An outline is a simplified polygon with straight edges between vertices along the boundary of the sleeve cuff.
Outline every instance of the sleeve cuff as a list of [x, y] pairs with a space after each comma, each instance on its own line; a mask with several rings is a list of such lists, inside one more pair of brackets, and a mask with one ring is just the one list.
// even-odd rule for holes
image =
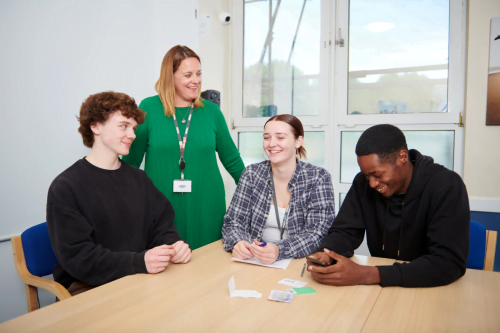
[[378, 269], [380, 274], [381, 284], [382, 287], [393, 286], [401, 286], [403, 281], [402, 280], [402, 275], [398, 265], [394, 265], [390, 266], [376, 266]]
[[282, 242], [278, 243], [276, 243], [277, 247], [278, 247], [279, 253], [277, 258], [276, 261], [283, 259], [284, 259], [284, 254], [285, 250], [284, 246]]
[[144, 251], [142, 252], [134, 254], [133, 265], [136, 273], [148, 273], [145, 262], [145, 253], [148, 251]]
[[242, 241], [246, 241], [250, 244], [254, 243], [253, 242], [253, 240], [251, 238], [247, 237], [242, 237], [240, 234], [238, 237], [226, 239], [225, 242], [223, 237], [223, 239], [224, 249], [229, 252], [232, 252], [233, 248], [238, 242]]

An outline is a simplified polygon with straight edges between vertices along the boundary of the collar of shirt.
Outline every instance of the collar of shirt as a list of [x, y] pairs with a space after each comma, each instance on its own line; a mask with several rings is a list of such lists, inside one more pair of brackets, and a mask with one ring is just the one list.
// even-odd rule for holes
[[[303, 167], [302, 166], [298, 159], [296, 159], [296, 167], [292, 176], [292, 177], [288, 183], [288, 189], [289, 189], [291, 193], [292, 191], [298, 183], [300, 176], [301, 171]], [[268, 170], [267, 177], [267, 182], [266, 182], [268, 187], [271, 187], [270, 175], [271, 165], [270, 161], [267, 161]]]

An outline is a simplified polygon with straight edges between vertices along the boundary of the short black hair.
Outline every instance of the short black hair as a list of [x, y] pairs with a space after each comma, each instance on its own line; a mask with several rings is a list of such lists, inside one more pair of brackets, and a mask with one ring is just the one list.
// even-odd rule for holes
[[371, 127], [364, 131], [357, 143], [355, 151], [357, 156], [364, 156], [376, 153], [382, 162], [390, 161], [394, 162], [399, 153], [403, 149], [408, 150], [405, 136], [401, 130], [397, 127], [389, 124], [379, 124]]

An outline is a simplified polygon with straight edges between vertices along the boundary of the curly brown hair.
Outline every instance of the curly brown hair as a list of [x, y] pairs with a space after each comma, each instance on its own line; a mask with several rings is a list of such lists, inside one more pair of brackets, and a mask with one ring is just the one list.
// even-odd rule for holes
[[99, 123], [104, 124], [114, 112], [120, 111], [123, 116], [127, 118], [132, 118], [139, 124], [144, 123], [145, 117], [145, 113], [137, 107], [134, 99], [126, 94], [110, 91], [90, 95], [82, 104], [79, 115], [77, 118], [80, 123], [78, 130], [78, 132], [82, 135], [83, 143], [86, 147], [92, 148], [94, 141], [94, 134], [91, 129], [91, 126]]

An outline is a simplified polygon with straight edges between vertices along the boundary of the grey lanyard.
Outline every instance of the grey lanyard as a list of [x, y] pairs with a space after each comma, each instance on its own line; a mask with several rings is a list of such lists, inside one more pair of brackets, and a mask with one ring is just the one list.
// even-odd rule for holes
[[174, 111], [173, 117], [179, 142], [180, 150], [180, 154], [179, 167], [181, 171], [181, 180], [184, 180], [184, 175], [183, 171], [185, 167], [184, 152], [187, 140], [188, 132], [190, 124], [193, 111], [193, 103], [191, 106], [188, 119], [186, 126], [185, 132], [183, 138], [181, 138], [180, 132], [177, 120], [176, 119], [175, 113]]
[[280, 240], [282, 240], [285, 229], [285, 224], [287, 223], [290, 207], [291, 198], [289, 201], [283, 218], [283, 226], [281, 226], [280, 221], [278, 207], [277, 199], [276, 198], [276, 194], [272, 169], [270, 171], [272, 190], [272, 195], [274, 203], [276, 218], [277, 223], [280, 234]]

